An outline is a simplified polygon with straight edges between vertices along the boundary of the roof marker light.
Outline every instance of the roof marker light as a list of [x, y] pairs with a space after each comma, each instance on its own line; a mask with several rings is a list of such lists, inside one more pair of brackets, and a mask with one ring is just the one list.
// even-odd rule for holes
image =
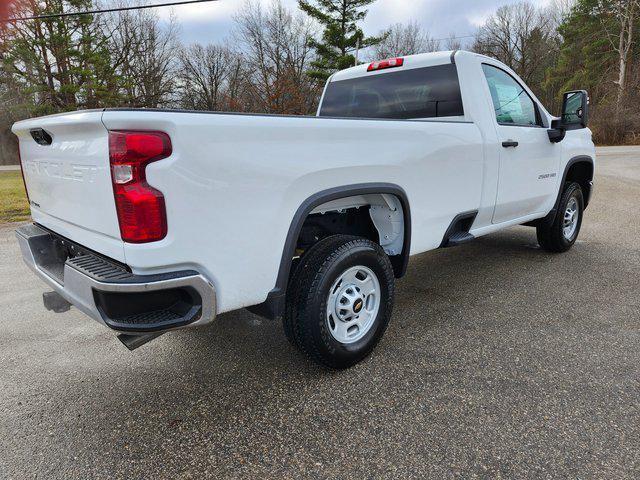
[[404, 58], [400, 57], [395, 57], [397, 58], [392, 58], [373, 62], [368, 66], [367, 71], [369, 72], [374, 71], [391, 68], [399, 67], [403, 66]]

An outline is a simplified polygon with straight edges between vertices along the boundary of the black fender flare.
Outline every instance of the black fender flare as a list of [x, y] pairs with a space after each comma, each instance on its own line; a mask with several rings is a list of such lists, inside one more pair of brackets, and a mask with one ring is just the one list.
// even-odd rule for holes
[[354, 184], [336, 187], [318, 192], [307, 198], [296, 211], [291, 222], [285, 241], [275, 286], [269, 293], [264, 303], [247, 308], [252, 312], [270, 319], [277, 319], [284, 314], [287, 285], [289, 278], [292, 260], [294, 256], [296, 244], [305, 220], [313, 209], [327, 202], [347, 197], [372, 194], [388, 194], [393, 195], [399, 199], [403, 210], [404, 224], [404, 235], [403, 248], [401, 254], [390, 258], [393, 266], [396, 278], [402, 277], [406, 271], [410, 253], [411, 231], [411, 217], [410, 206], [407, 195], [403, 188], [394, 183], [370, 183]]
[[[585, 155], [577, 155], [579, 156], [572, 157], [567, 163], [564, 170], [562, 180], [560, 184], [558, 194], [556, 200], [554, 204], [554, 212], [558, 209], [562, 194], [563, 190], [563, 186], [566, 181], [568, 173], [572, 166], [578, 163], [587, 163], [591, 164], [592, 170], [592, 177], [590, 181], [594, 180], [593, 179], [593, 174], [595, 174], [594, 164], [594, 160], [591, 156]], [[585, 197], [585, 206], [589, 203], [589, 198]], [[584, 193], [587, 195], [587, 192]]]
[[[565, 166], [562, 178], [559, 187], [555, 203], [552, 209], [545, 217], [526, 224], [524, 225], [536, 226], [543, 224], [549, 225], [554, 221], [561, 199], [564, 185], [569, 171], [572, 166], [578, 163], [587, 163], [591, 164], [593, 173], [595, 173], [594, 165], [595, 163], [593, 158], [588, 155], [578, 155], [570, 159]], [[589, 201], [591, 193], [591, 191], [585, 193], [585, 208]], [[592, 174], [592, 177], [590, 181], [594, 180]]]

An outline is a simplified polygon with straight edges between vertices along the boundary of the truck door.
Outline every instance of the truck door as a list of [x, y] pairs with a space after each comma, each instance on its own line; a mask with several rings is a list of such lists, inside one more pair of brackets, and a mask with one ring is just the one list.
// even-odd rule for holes
[[499, 175], [496, 202], [492, 223], [500, 223], [537, 213], [546, 213], [551, 197], [555, 198], [560, 151], [558, 145], [549, 141], [547, 130], [543, 125], [540, 111], [536, 103], [518, 81], [507, 72], [493, 65], [483, 64], [483, 69], [489, 88], [494, 107], [498, 140], [501, 145]]

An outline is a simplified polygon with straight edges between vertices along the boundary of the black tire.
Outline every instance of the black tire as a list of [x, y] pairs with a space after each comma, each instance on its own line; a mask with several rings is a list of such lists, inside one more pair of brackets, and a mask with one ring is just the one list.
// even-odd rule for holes
[[[289, 282], [285, 316], [283, 320], [284, 331], [291, 342], [314, 361], [330, 368], [343, 369], [354, 365], [367, 357], [384, 334], [391, 317], [394, 300], [394, 272], [388, 257], [379, 245], [365, 238], [343, 235], [335, 235], [322, 240], [315, 245], [303, 256]], [[340, 343], [329, 330], [333, 317], [328, 321], [327, 308], [330, 292], [336, 281], [349, 269], [357, 266], [364, 266], [374, 273], [380, 287], [380, 299], [377, 313], [369, 327], [360, 339], [351, 343]]]
[[[565, 185], [557, 211], [552, 223], [542, 224], [537, 227], [537, 238], [539, 244], [544, 250], [555, 253], [560, 253], [568, 251], [576, 241], [579, 234], [582, 222], [584, 209], [584, 203], [583, 194], [580, 185], [574, 182], [568, 182]], [[565, 213], [569, 204], [574, 198], [578, 208], [577, 213], [578, 215], [576, 228], [570, 238], [565, 237], [563, 230]]]

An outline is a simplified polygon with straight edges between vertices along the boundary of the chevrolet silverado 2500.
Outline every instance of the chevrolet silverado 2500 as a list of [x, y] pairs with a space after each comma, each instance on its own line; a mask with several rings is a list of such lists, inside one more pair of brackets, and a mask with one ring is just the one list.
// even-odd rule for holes
[[12, 126], [19, 142], [24, 178], [34, 223], [16, 230], [24, 260], [54, 291], [45, 294], [45, 307], [62, 311], [71, 304], [114, 331], [131, 350], [166, 331], [209, 324], [221, 313], [245, 307], [267, 318], [282, 319], [287, 339], [318, 362], [334, 368], [346, 368], [363, 359], [382, 337], [393, 313], [394, 281], [405, 273], [409, 256], [437, 248], [455, 246], [507, 227], [523, 224], [536, 228], [539, 245], [548, 252], [565, 252], [575, 243], [592, 190], [595, 153], [587, 123], [588, 99], [585, 91], [566, 92], [561, 117], [553, 117], [520, 78], [500, 61], [472, 53], [457, 50], [389, 59], [336, 72], [327, 82], [316, 117], [309, 117], [156, 110], [114, 109], [75, 112], [21, 121]]

